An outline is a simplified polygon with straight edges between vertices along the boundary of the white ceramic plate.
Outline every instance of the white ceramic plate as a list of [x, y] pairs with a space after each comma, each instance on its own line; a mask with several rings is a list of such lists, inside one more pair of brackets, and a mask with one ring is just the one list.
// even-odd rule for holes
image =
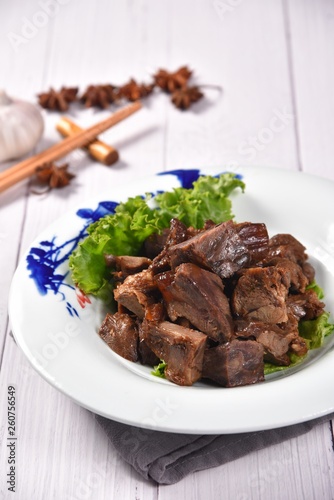
[[[330, 345], [312, 353], [312, 359], [298, 368], [256, 385], [229, 389], [213, 387], [200, 383], [192, 387], [180, 387], [151, 375], [150, 369], [126, 361], [113, 353], [96, 333], [106, 311], [99, 300], [84, 304], [74, 288], [68, 273], [68, 255], [84, 233], [84, 228], [94, 219], [112, 208], [112, 203], [99, 203], [111, 198], [118, 202], [135, 195], [164, 190], [180, 185], [180, 178], [187, 179], [193, 171], [179, 171], [179, 176], [170, 173], [137, 180], [135, 184], [117, 188], [117, 192], [88, 202], [54, 223], [36, 240], [22, 260], [14, 276], [10, 293], [9, 312], [15, 339], [35, 369], [50, 383], [82, 406], [111, 419], [145, 428], [187, 433], [233, 433], [269, 429], [308, 420], [334, 411], [334, 350], [330, 350]], [[246, 184], [246, 191], [235, 193], [232, 198], [236, 221], [265, 222], [270, 235], [280, 232], [291, 233], [305, 245], [311, 260], [316, 268], [318, 282], [325, 289], [327, 310], [334, 312], [334, 183], [313, 176], [281, 170], [252, 167], [236, 168]], [[220, 172], [207, 169], [202, 174], [216, 174]]]

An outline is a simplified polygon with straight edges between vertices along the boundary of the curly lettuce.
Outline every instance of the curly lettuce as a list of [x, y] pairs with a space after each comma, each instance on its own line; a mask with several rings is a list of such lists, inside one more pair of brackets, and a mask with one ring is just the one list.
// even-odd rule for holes
[[167, 364], [162, 359], [159, 364], [153, 367], [153, 369], [151, 372], [151, 374], [157, 377], [162, 378], [166, 378], [165, 375], [165, 369], [167, 368]]

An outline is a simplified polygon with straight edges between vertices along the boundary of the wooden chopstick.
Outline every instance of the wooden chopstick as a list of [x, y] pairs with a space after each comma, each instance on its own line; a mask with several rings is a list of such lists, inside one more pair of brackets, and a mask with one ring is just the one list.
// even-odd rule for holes
[[141, 108], [140, 102], [136, 102], [117, 111], [109, 117], [86, 129], [74, 135], [67, 138], [34, 156], [27, 159], [0, 173], [0, 193], [20, 181], [34, 174], [37, 167], [45, 163], [59, 159], [75, 149], [85, 145], [94, 139], [101, 133], [114, 125], [118, 123], [137, 111]]

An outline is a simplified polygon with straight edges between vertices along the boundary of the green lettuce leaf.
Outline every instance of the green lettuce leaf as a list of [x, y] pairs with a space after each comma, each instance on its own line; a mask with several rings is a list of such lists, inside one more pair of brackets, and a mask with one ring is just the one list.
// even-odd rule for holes
[[308, 289], [312, 289], [317, 295], [320, 301], [321, 300], [324, 298], [324, 292], [322, 288], [314, 281], [313, 281], [305, 288]]
[[110, 272], [105, 263], [104, 254], [125, 255], [138, 255], [146, 238], [154, 233], [158, 233], [168, 227], [172, 218], [178, 218], [188, 226], [199, 228], [203, 227], [205, 220], [210, 219], [217, 223], [233, 218], [231, 207], [231, 202], [228, 198], [232, 191], [238, 187], [244, 190], [246, 185], [232, 173], [225, 173], [218, 177], [202, 176], [193, 183], [192, 189], [178, 188], [159, 194], [154, 197], [149, 193], [144, 197], [139, 196], [131, 198], [117, 206], [114, 214], [108, 215], [89, 226], [88, 235], [78, 246], [70, 256], [69, 265], [73, 281], [85, 293], [105, 297], [109, 294], [105, 292], [112, 286], [110, 282]]
[[305, 359], [307, 355], [301, 356], [297, 356], [297, 355], [293, 353], [289, 353], [290, 361], [291, 361], [290, 365], [286, 366], [280, 366], [276, 365], [266, 362], [264, 364], [264, 375], [267, 375], [278, 371], [282, 371], [297, 365], [297, 364], [301, 363]]
[[317, 318], [313, 320], [304, 320], [299, 323], [299, 331], [300, 335], [304, 338], [309, 349], [313, 349], [321, 347], [322, 344], [325, 337], [332, 333], [334, 329], [334, 325], [331, 323], [329, 323], [329, 316], [330, 316], [328, 312], [324, 312]]
[[165, 378], [165, 370], [167, 366], [167, 364], [163, 361], [162, 360], [159, 364], [153, 367], [154, 368], [151, 372], [151, 374], [160, 378]]
[[159, 194], [154, 198], [160, 209], [160, 215], [163, 219], [164, 227], [168, 227], [170, 220], [174, 217], [179, 219], [187, 225], [197, 228], [202, 228], [206, 220], [210, 219], [217, 223], [219, 223], [233, 218], [232, 207], [231, 201], [228, 197], [236, 187], [240, 187], [244, 192], [245, 184], [233, 174], [227, 173], [218, 177], [206, 176], [201, 176], [198, 180], [194, 182], [192, 189], [176, 188], [171, 192], [167, 192]]

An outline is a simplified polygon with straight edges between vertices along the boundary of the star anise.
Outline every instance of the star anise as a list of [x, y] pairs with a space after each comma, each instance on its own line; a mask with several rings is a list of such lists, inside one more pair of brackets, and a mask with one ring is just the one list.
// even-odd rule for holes
[[182, 66], [177, 71], [173, 72], [169, 72], [164, 69], [160, 69], [154, 76], [155, 84], [163, 90], [172, 94], [174, 91], [187, 85], [187, 83], [193, 72], [186, 66]]
[[203, 94], [196, 85], [191, 87], [185, 87], [176, 90], [172, 93], [171, 100], [176, 107], [182, 110], [188, 109], [191, 105], [199, 100], [203, 97]]
[[136, 83], [138, 82], [132, 78], [128, 83], [120, 87], [118, 93], [118, 97], [127, 99], [127, 100], [132, 102], [140, 99], [149, 95], [153, 91], [154, 87], [154, 83], [149, 85]]
[[41, 183], [48, 184], [49, 189], [60, 188], [67, 186], [70, 183], [71, 179], [75, 177], [74, 175], [67, 171], [68, 167], [68, 164], [65, 164], [58, 166], [51, 162], [49, 162], [42, 165], [36, 169], [36, 174], [37, 178]]
[[113, 102], [117, 99], [116, 89], [113, 85], [109, 84], [102, 85], [89, 85], [79, 100], [84, 103], [85, 107], [99, 107], [105, 109]]
[[39, 105], [46, 109], [54, 110], [59, 111], [67, 111], [70, 103], [76, 100], [78, 89], [77, 87], [70, 88], [62, 87], [58, 92], [51, 87], [49, 91], [44, 93], [38, 94]]

